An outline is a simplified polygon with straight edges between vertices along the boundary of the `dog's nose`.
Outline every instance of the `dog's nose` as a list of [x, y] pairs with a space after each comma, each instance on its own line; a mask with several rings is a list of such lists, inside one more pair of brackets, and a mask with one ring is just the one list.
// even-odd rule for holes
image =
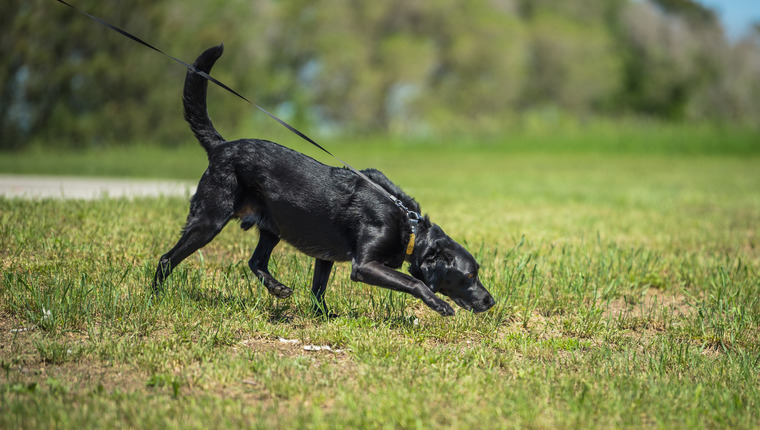
[[490, 309], [496, 304], [496, 300], [493, 299], [493, 297], [489, 296], [485, 299], [486, 310]]
[[484, 307], [484, 311], [489, 309], [494, 306], [496, 302], [495, 301], [492, 296], [488, 295], [490, 296], [486, 297], [483, 301]]

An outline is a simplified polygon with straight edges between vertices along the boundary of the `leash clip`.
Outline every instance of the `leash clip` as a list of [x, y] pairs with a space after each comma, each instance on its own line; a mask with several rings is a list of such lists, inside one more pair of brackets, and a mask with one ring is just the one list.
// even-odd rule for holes
[[419, 213], [412, 211], [407, 210], [407, 214], [412, 230], [412, 234], [416, 234], [416, 228], [419, 222], [422, 217]]
[[390, 195], [391, 200], [402, 210], [407, 213], [406, 214], [411, 228], [411, 232], [409, 240], [406, 251], [406, 256], [407, 262], [411, 256], [413, 252], [416, 239], [417, 226], [419, 222], [422, 218], [421, 214], [415, 211], [410, 210], [405, 206], [401, 200], [394, 196]]
[[400, 199], [390, 194], [390, 199], [401, 209], [406, 213], [410, 223], [412, 226], [412, 230], [415, 234], [418, 222], [422, 219], [422, 215], [419, 213], [408, 209], [403, 203]]

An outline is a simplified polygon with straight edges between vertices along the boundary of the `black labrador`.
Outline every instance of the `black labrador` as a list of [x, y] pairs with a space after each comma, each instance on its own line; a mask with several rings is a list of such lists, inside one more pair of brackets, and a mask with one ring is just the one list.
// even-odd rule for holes
[[[425, 217], [419, 221], [415, 236], [406, 213], [363, 178], [349, 170], [325, 165], [305, 155], [269, 141], [252, 139], [225, 141], [213, 126], [207, 112], [206, 97], [208, 81], [197, 73], [188, 70], [185, 81], [183, 99], [185, 117], [196, 137], [207, 153], [209, 164], [190, 203], [190, 211], [180, 239], [174, 247], [161, 257], [153, 283], [154, 291], [158, 292], [163, 281], [180, 262], [212, 240], [233, 217], [239, 219], [244, 230], [257, 226], [260, 238], [248, 266], [270, 293], [279, 298], [288, 298], [294, 291], [277, 280], [268, 271], [270, 254], [281, 239], [316, 259], [312, 287], [317, 314], [329, 314], [323, 296], [335, 261], [350, 261], [352, 265], [351, 280], [412, 294], [441, 315], [454, 315], [454, 310], [447, 302], [436, 296], [437, 292], [447, 296], [464, 309], [479, 312], [487, 311], [496, 302], [478, 279], [479, 266], [471, 254]], [[409, 209], [419, 213], [419, 205], [378, 170], [368, 169], [362, 171], [369, 179], [397, 198]], [[222, 45], [208, 49], [199, 56], [193, 66], [207, 74], [224, 50]], [[410, 262], [410, 276], [394, 270], [401, 267], [405, 259]]]

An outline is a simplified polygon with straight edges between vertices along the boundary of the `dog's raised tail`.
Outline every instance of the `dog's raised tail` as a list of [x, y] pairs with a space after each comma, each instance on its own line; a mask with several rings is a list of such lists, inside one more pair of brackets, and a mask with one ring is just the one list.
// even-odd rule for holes
[[[225, 141], [214, 127], [207, 111], [207, 104], [206, 100], [208, 80], [194, 71], [188, 70], [185, 81], [183, 95], [184, 116], [195, 136], [207, 152]], [[223, 54], [223, 44], [205, 50], [192, 65], [199, 70], [208, 74], [218, 58]]]

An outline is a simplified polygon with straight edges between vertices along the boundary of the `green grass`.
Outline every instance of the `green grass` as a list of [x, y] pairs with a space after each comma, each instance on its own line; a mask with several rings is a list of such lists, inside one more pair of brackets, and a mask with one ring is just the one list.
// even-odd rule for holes
[[[174, 244], [186, 215], [187, 198], [91, 201], [32, 201], [0, 199], [0, 362], [0, 428], [162, 427], [347, 428], [608, 428], [612, 427], [753, 428], [760, 426], [760, 255], [757, 228], [760, 212], [760, 154], [745, 132], [674, 129], [622, 131], [612, 140], [605, 130], [577, 131], [551, 141], [524, 135], [516, 142], [367, 142], [362, 147], [337, 143], [339, 155], [359, 167], [378, 166], [420, 202], [424, 212], [476, 255], [482, 266], [482, 278], [499, 302], [489, 313], [441, 318], [410, 297], [349, 281], [349, 265], [337, 264], [326, 296], [340, 318], [326, 322], [309, 314], [311, 261], [286, 245], [276, 248], [272, 273], [297, 291], [289, 300], [276, 301], [252, 278], [246, 264], [257, 237], [230, 224], [216, 240], [184, 262], [168, 281], [164, 298], [154, 301], [147, 291], [158, 257]], [[164, 150], [143, 147], [54, 156], [63, 161], [59, 171], [31, 165], [36, 153], [3, 154], [4, 171], [71, 173], [102, 159], [120, 175], [197, 178], [206, 160], [198, 147]], [[306, 351], [305, 345], [329, 345], [334, 351]], [[102, 165], [81, 173], [101, 175], [112, 172]], [[725, 151], [713, 140], [725, 136]]]
[[[383, 164], [384, 170], [391, 170], [413, 183], [419, 168], [439, 174], [436, 154], [444, 150], [443, 161], [456, 164], [462, 159], [474, 162], [493, 157], [498, 161], [511, 158], [516, 154], [549, 154], [554, 156], [580, 154], [650, 156], [656, 155], [679, 159], [686, 156], [760, 156], [760, 129], [724, 127], [694, 124], [682, 125], [631, 120], [614, 122], [590, 119], [588, 123], [537, 124], [533, 127], [528, 124], [510, 134], [495, 136], [479, 136], [473, 135], [437, 137], [393, 138], [378, 137], [342, 138], [317, 137], [318, 141], [340, 157], [359, 168]], [[45, 142], [45, 146], [35, 146], [24, 151], [0, 153], [0, 173], [141, 177], [198, 180], [208, 161], [188, 130], [187, 145], [169, 149], [156, 144], [115, 145], [91, 148], [80, 153], [56, 148], [55, 143]], [[234, 133], [224, 133], [229, 140], [247, 137], [264, 138], [275, 141], [312, 156], [323, 162], [334, 165], [339, 163], [271, 121], [266, 123], [253, 122], [257, 128]]]

